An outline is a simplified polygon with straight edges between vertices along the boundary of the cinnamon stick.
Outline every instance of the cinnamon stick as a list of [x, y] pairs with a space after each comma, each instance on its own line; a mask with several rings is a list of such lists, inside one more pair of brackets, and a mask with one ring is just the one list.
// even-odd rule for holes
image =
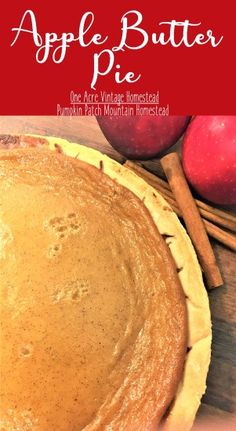
[[171, 153], [161, 158], [161, 163], [179, 208], [180, 209], [188, 232], [194, 245], [209, 288], [213, 288], [221, 286], [223, 282], [219, 268], [218, 268], [212, 248], [208, 238], [206, 230], [195, 202], [193, 198], [188, 185], [177, 153]]
[[[182, 217], [182, 214], [175, 200], [173, 193], [170, 191], [169, 184], [155, 175], [151, 173], [139, 165], [135, 163], [130, 161], [126, 161], [125, 166], [133, 171], [145, 180], [149, 184], [157, 190], [165, 199], [170, 205], [175, 213], [180, 217]], [[214, 224], [203, 218], [203, 222], [205, 226], [207, 233], [213, 238], [217, 240], [234, 251], [236, 251], [236, 237], [214, 225]], [[224, 215], [225, 213], [223, 210], [222, 212]]]
[[[194, 199], [197, 205], [200, 213], [204, 218], [213, 222], [213, 223], [223, 227], [232, 231], [232, 232], [236, 232], [236, 216], [225, 211], [215, 208], [210, 205], [203, 202], [197, 199]], [[151, 173], [139, 165], [133, 162], [126, 161], [125, 165], [133, 170], [138, 174], [144, 178], [149, 184], [161, 190], [164, 188], [166, 191], [170, 193], [170, 197], [173, 196], [169, 185], [166, 181]]]
[[[209, 221], [202, 218], [205, 228], [208, 234], [213, 238], [217, 240], [234, 251], [236, 251], [236, 237], [225, 231], [220, 228]], [[175, 213], [180, 217], [182, 218], [182, 214], [180, 210], [177, 205], [176, 201], [172, 198], [167, 195], [164, 190], [165, 189], [161, 190], [158, 188], [156, 188], [159, 192], [170, 205]]]
[[229, 248], [234, 251], [236, 251], [236, 237], [233, 235], [223, 230], [217, 226], [208, 221], [203, 219], [203, 222], [205, 226], [206, 230], [210, 236], [217, 240]]

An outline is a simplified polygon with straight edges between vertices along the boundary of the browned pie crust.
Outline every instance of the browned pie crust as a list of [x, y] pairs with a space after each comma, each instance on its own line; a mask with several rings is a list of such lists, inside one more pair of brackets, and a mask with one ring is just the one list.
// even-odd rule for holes
[[[59, 352], [61, 348], [74, 351], [71, 375], [64, 365], [55, 372], [54, 368], [49, 371], [41, 349], [48, 349], [53, 336], [38, 344], [38, 366], [32, 367], [32, 373], [26, 372], [27, 359], [19, 356], [19, 351], [7, 351], [3, 369], [17, 357], [17, 366], [23, 367], [20, 382], [18, 371], [6, 383], [12, 395], [1, 399], [3, 412], [8, 412], [1, 425], [8, 429], [11, 418], [9, 399], [11, 403], [22, 385], [24, 390], [17, 404], [21, 404], [20, 414], [13, 413], [14, 421], [31, 421], [31, 430], [58, 429], [65, 430], [71, 420], [81, 429], [91, 430], [104, 429], [154, 429], [174, 396], [175, 400], [164, 426], [173, 430], [181, 424], [181, 430], [189, 429], [204, 390], [210, 351], [210, 329], [209, 308], [206, 294], [203, 288], [199, 267], [188, 237], [165, 201], [149, 186], [134, 174], [110, 159], [93, 150], [53, 138], [47, 139], [50, 148], [60, 149], [77, 160], [43, 150], [14, 150], [14, 154], [8, 151], [0, 158], [0, 168], [7, 179], [3, 187], [7, 192], [3, 207], [8, 221], [12, 212], [11, 205], [16, 196], [22, 219], [16, 213], [11, 220], [13, 228], [28, 214], [35, 223], [27, 225], [26, 239], [22, 239], [23, 226], [12, 236], [18, 239], [18, 248], [25, 251], [24, 272], [32, 277], [32, 268], [38, 265], [38, 276], [27, 287], [21, 273], [16, 275], [15, 285], [22, 288], [9, 297], [9, 277], [10, 259], [15, 259], [18, 269], [22, 262], [11, 243], [10, 231], [5, 230], [9, 249], [5, 257], [6, 262], [1, 282], [5, 303], [4, 313], [17, 312], [14, 321], [4, 327], [12, 337], [12, 345], [23, 343], [29, 353], [28, 362], [35, 361], [35, 347], [22, 338], [22, 327], [28, 327], [28, 333], [37, 336], [48, 318], [53, 329], [54, 350]], [[80, 264], [79, 271], [84, 281], [87, 274], [98, 273], [98, 286], [105, 286], [107, 278], [114, 291], [111, 299], [109, 292], [100, 299], [102, 305], [113, 303], [110, 318], [104, 327], [106, 338], [113, 337], [105, 348], [98, 344], [85, 368], [87, 387], [75, 396], [79, 379], [76, 372], [82, 351], [76, 347], [79, 337], [71, 345], [68, 341], [70, 334], [74, 333], [83, 320], [76, 321], [72, 311], [76, 301], [77, 312], [84, 304], [78, 297], [78, 286], [73, 279], [72, 288], [55, 289], [55, 282], [64, 284], [65, 268], [68, 274], [76, 269], [78, 265], [90, 250], [96, 256], [95, 263], [100, 260], [99, 269], [93, 261], [93, 272], [88, 264]], [[188, 354], [183, 378], [175, 398], [176, 388], [182, 373], [183, 362], [186, 355], [185, 333], [186, 323], [185, 306], [187, 302], [189, 322], [189, 337], [188, 346], [192, 348]], [[86, 328], [86, 334], [93, 337], [93, 343], [102, 343], [104, 333], [97, 332], [99, 315], [97, 311], [93, 323]], [[65, 319], [66, 313], [71, 314], [71, 319], [63, 330], [64, 345], [60, 337], [55, 344], [55, 334], [60, 332], [61, 320]], [[164, 235], [178, 268], [178, 275], [172, 261], [158, 230]], [[52, 396], [52, 383], [57, 378], [57, 384], [50, 413], [45, 409]], [[52, 234], [58, 240], [65, 232], [56, 248], [48, 247]], [[25, 416], [22, 412], [29, 399], [34, 411]], [[117, 288], [124, 285], [124, 273], [126, 281], [125, 296], [117, 295]], [[57, 398], [60, 391], [66, 393], [62, 409]], [[38, 395], [34, 394], [30, 383], [38, 381]], [[29, 246], [27, 237], [29, 226], [32, 230], [28, 238], [34, 236], [34, 242]], [[178, 276], [188, 298], [184, 299], [179, 285]], [[59, 384], [58, 375], [66, 377], [66, 382]], [[45, 305], [46, 297], [53, 298], [54, 303]], [[88, 308], [93, 297], [86, 292]], [[79, 398], [81, 408], [80, 413], [75, 401], [71, 401]], [[68, 219], [74, 214], [79, 214], [75, 222]], [[119, 261], [119, 271], [111, 266]], [[36, 294], [37, 300], [37, 313], [33, 302]], [[10, 321], [9, 316], [4, 314], [4, 322]], [[49, 248], [49, 255], [45, 256], [45, 247]], [[35, 405], [39, 414], [34, 418]], [[90, 362], [95, 353], [96, 359], [95, 363]], [[100, 378], [94, 384], [94, 374]], [[32, 320], [24, 321], [29, 313]], [[83, 214], [83, 206], [86, 201], [87, 208]], [[102, 221], [106, 213], [106, 227]], [[68, 223], [73, 226], [68, 234]], [[29, 291], [35, 285], [33, 296]], [[23, 303], [22, 314], [18, 304]], [[118, 278], [122, 267], [123, 277]], [[104, 269], [109, 261], [109, 271]], [[101, 231], [106, 233], [104, 242]], [[51, 265], [44, 264], [51, 258]], [[189, 386], [190, 379], [196, 384]], [[52, 358], [48, 352], [49, 365]], [[189, 405], [186, 410], [186, 395]], [[98, 224], [99, 229], [90, 228]], [[42, 311], [46, 318], [42, 322]], [[88, 344], [87, 352], [93, 348]], [[108, 279], [114, 272], [115, 278]], [[22, 137], [27, 141], [35, 139]], [[81, 371], [80, 380], [85, 377]], [[38, 207], [41, 211], [35, 216]], [[102, 312], [107, 312], [107, 305]]]

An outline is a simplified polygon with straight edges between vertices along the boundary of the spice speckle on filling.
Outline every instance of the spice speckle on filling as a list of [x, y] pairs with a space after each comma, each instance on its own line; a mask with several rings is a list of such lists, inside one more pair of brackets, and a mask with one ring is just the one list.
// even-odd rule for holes
[[[103, 429], [115, 420], [113, 429], [135, 429], [134, 423], [143, 421], [142, 413], [144, 406], [149, 409], [143, 429], [148, 429], [152, 420], [158, 423], [176, 391], [184, 362], [186, 343], [186, 323], [185, 302], [174, 266], [166, 246], [143, 203], [132, 193], [105, 175], [103, 171], [88, 164], [42, 148], [0, 150], [0, 233], [3, 239], [0, 257], [1, 390], [0, 403], [0, 429], [18, 429], [22, 431], [82, 430], [88, 424], [93, 424], [93, 430]], [[160, 389], [163, 396], [158, 397]]]

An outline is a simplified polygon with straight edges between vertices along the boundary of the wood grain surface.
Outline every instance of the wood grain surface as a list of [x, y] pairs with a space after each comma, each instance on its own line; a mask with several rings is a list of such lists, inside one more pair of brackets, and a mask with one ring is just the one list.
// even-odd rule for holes
[[[213, 330], [212, 360], [208, 377], [207, 390], [198, 413], [199, 417], [222, 417], [231, 418], [236, 416], [236, 254], [221, 245], [215, 241], [211, 240], [224, 280], [224, 287], [209, 292], [209, 296], [212, 316]], [[119, 161], [124, 163], [124, 158], [115, 151], [108, 143], [101, 132], [94, 117], [13, 117], [0, 117], [0, 134], [21, 133], [32, 133], [65, 138], [73, 142], [77, 142], [98, 149]], [[151, 172], [160, 172], [160, 166], [158, 160], [143, 163]], [[230, 209], [235, 212], [235, 207]]]

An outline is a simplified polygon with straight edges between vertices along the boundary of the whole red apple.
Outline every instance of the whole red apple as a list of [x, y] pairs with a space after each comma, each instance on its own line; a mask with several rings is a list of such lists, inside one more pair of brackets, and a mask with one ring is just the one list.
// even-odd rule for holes
[[183, 143], [183, 167], [188, 180], [195, 190], [203, 197], [217, 204], [236, 204], [236, 116], [197, 116], [191, 123], [185, 135]]
[[124, 155], [128, 158], [137, 159], [148, 159], [156, 156], [164, 150], [175, 144], [186, 128], [190, 118], [189, 116], [168, 116], [164, 117], [158, 116], [111, 116], [96, 117], [100, 127], [108, 141], [116, 150]]

